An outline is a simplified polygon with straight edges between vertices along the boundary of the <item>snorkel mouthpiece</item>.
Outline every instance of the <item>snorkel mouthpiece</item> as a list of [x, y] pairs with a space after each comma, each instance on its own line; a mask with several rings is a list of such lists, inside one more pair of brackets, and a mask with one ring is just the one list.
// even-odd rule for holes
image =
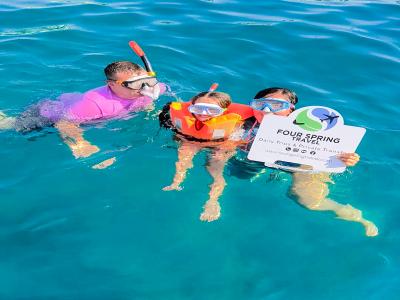
[[144, 96], [146, 96], [151, 98], [154, 100], [158, 99], [160, 94], [160, 89], [159, 84], [154, 85], [156, 86], [150, 87], [146, 85], [140, 90], [140, 94]]
[[150, 62], [147, 57], [145, 53], [139, 45], [134, 41], [130, 41], [129, 44], [129, 45], [134, 52], [140, 57], [143, 62], [145, 66], [145, 68], [149, 76], [156, 76], [156, 73], [154, 72]]

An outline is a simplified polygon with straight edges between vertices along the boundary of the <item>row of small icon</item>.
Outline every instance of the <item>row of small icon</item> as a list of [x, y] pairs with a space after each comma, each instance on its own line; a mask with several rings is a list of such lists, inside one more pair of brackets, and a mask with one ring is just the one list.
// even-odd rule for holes
[[[305, 154], [303, 153], [307, 153], [307, 150], [301, 150], [297, 148], [293, 148], [293, 149], [290, 147], [286, 147], [286, 149], [284, 150], [288, 151], [299, 152]], [[314, 151], [310, 151], [309, 154], [314, 155], [317, 153]]]

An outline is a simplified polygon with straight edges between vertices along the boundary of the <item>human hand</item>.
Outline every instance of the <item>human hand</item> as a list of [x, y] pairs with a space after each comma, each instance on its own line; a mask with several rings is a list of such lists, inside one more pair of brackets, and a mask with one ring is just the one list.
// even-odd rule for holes
[[211, 222], [217, 220], [220, 216], [220, 211], [221, 209], [219, 203], [216, 201], [210, 200], [208, 201], [207, 201], [204, 207], [204, 211], [203, 212], [200, 216], [200, 220], [205, 221]]
[[87, 141], [83, 140], [84, 141], [80, 141], [74, 144], [70, 144], [70, 147], [75, 158], [81, 158], [88, 157], [97, 152], [100, 150], [97, 146], [91, 144]]
[[181, 191], [183, 188], [177, 184], [174, 183], [170, 185], [163, 188], [161, 189], [164, 191], [173, 191], [171, 190]]
[[338, 159], [342, 161], [346, 166], [352, 166], [356, 165], [359, 161], [360, 160], [360, 156], [356, 153], [342, 153], [338, 155], [337, 154]]

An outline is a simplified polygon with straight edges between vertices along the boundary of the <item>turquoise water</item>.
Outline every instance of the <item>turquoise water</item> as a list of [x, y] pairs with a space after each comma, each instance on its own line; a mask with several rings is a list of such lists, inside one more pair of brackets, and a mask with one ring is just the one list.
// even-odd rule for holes
[[[0, 216], [0, 299], [398, 299], [400, 291], [399, 168], [400, 124], [399, 119], [400, 45], [399, 41], [400, 15], [399, 1], [167, 1], [129, 2], [71, 1], [3, 1], [0, 6], [0, 108], [10, 114], [16, 114], [42, 98], [53, 98], [64, 92], [81, 92], [103, 84], [102, 67], [114, 60], [138, 60], [126, 45], [130, 39], [138, 40], [147, 53], [162, 80], [168, 83], [180, 98], [187, 99], [215, 82], [238, 102], [245, 103], [260, 89], [277, 85], [292, 88], [298, 93], [300, 106], [324, 104], [341, 112], [347, 124], [367, 127], [367, 133], [358, 150], [362, 161], [348, 172], [334, 177], [336, 184], [331, 186], [331, 198], [358, 208], [380, 228], [380, 236], [367, 239], [361, 225], [335, 219], [333, 213], [309, 211], [286, 196], [291, 181], [289, 174], [280, 174], [280, 180], [269, 181], [267, 174], [252, 182], [235, 174], [229, 166], [226, 171], [227, 187], [221, 200], [222, 218], [214, 223], [200, 223], [199, 218], [211, 181], [204, 168], [206, 153], [198, 156], [181, 192], [164, 192], [160, 189], [171, 182], [176, 155], [176, 145], [168, 131], [159, 131], [156, 113], [141, 113], [126, 121], [116, 120], [86, 128], [86, 137], [103, 150], [88, 159], [75, 160], [53, 129], [26, 135], [1, 131]], [[117, 161], [109, 170], [92, 170], [92, 165], [112, 156], [117, 156]], [[163, 97], [157, 105], [157, 110], [170, 99]]]

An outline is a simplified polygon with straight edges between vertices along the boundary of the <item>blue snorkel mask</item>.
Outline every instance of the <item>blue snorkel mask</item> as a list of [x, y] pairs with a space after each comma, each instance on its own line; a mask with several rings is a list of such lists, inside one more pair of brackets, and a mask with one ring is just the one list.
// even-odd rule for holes
[[286, 100], [275, 98], [261, 98], [257, 99], [253, 99], [250, 103], [250, 106], [255, 109], [260, 111], [276, 113], [282, 111], [287, 110], [291, 108], [295, 108], [293, 104]]

